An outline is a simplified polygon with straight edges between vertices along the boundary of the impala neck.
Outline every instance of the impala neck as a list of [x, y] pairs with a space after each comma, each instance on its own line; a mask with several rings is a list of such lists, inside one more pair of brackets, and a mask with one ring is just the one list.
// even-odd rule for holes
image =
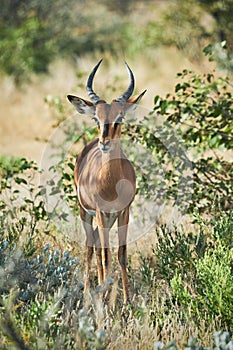
[[102, 183], [105, 183], [105, 180], [108, 184], [110, 181], [113, 182], [119, 181], [119, 174], [121, 174], [121, 168], [122, 170], [121, 161], [121, 154], [120, 141], [116, 141], [118, 142], [114, 142], [114, 146], [112, 150], [111, 150], [107, 153], [102, 153], [102, 168], [101, 175]]

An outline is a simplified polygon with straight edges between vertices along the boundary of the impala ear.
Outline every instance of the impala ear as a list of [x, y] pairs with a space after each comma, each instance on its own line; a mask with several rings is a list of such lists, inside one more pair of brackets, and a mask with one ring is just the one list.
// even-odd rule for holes
[[147, 90], [144, 90], [141, 94], [131, 97], [127, 100], [126, 105], [125, 111], [126, 113], [130, 111], [132, 111], [136, 109], [139, 103]]
[[72, 103], [75, 109], [81, 114], [85, 114], [94, 116], [95, 114], [95, 107], [92, 102], [89, 101], [73, 95], [67, 95], [68, 100]]

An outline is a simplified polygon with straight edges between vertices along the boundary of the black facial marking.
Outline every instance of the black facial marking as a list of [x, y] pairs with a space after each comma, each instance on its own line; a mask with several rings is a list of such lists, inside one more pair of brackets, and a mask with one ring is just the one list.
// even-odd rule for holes
[[115, 122], [114, 125], [114, 130], [115, 132], [119, 124], [120, 126], [120, 123], [116, 122]]
[[109, 122], [106, 120], [104, 124], [103, 133], [102, 137], [105, 138], [108, 136], [109, 130]]

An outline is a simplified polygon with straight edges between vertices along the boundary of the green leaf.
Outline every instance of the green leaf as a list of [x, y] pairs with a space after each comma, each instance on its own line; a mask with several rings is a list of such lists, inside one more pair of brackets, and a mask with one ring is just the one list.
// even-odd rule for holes
[[18, 177], [16, 177], [15, 180], [16, 183], [19, 184], [23, 184], [27, 185], [28, 184], [26, 180], [26, 179]]

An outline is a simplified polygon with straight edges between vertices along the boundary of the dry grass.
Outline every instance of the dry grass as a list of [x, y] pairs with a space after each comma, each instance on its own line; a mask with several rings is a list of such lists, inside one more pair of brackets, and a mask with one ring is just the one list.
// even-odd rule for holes
[[[139, 350], [154, 350], [156, 342], [160, 342], [167, 344], [175, 342], [179, 350], [183, 349], [193, 337], [197, 339], [201, 342], [203, 347], [213, 346], [213, 333], [221, 327], [218, 320], [213, 320], [207, 325], [206, 320], [202, 319], [202, 324], [197, 325], [191, 316], [188, 322], [183, 316], [188, 314], [187, 309], [182, 316], [179, 307], [173, 306], [168, 311], [165, 298], [161, 297], [161, 285], [154, 292], [152, 304], [154, 309], [147, 307], [147, 300], [141, 296], [134, 299], [133, 303], [136, 307], [129, 310], [123, 317], [117, 299], [115, 304], [106, 306], [99, 301], [97, 296], [94, 293], [86, 305], [86, 310], [90, 310], [90, 305], [92, 305], [92, 316], [95, 320], [97, 330], [105, 330], [107, 337], [105, 341], [106, 349], [116, 350], [120, 349]], [[137, 311], [141, 309], [141, 314]], [[117, 292], [114, 289], [113, 293]]]

